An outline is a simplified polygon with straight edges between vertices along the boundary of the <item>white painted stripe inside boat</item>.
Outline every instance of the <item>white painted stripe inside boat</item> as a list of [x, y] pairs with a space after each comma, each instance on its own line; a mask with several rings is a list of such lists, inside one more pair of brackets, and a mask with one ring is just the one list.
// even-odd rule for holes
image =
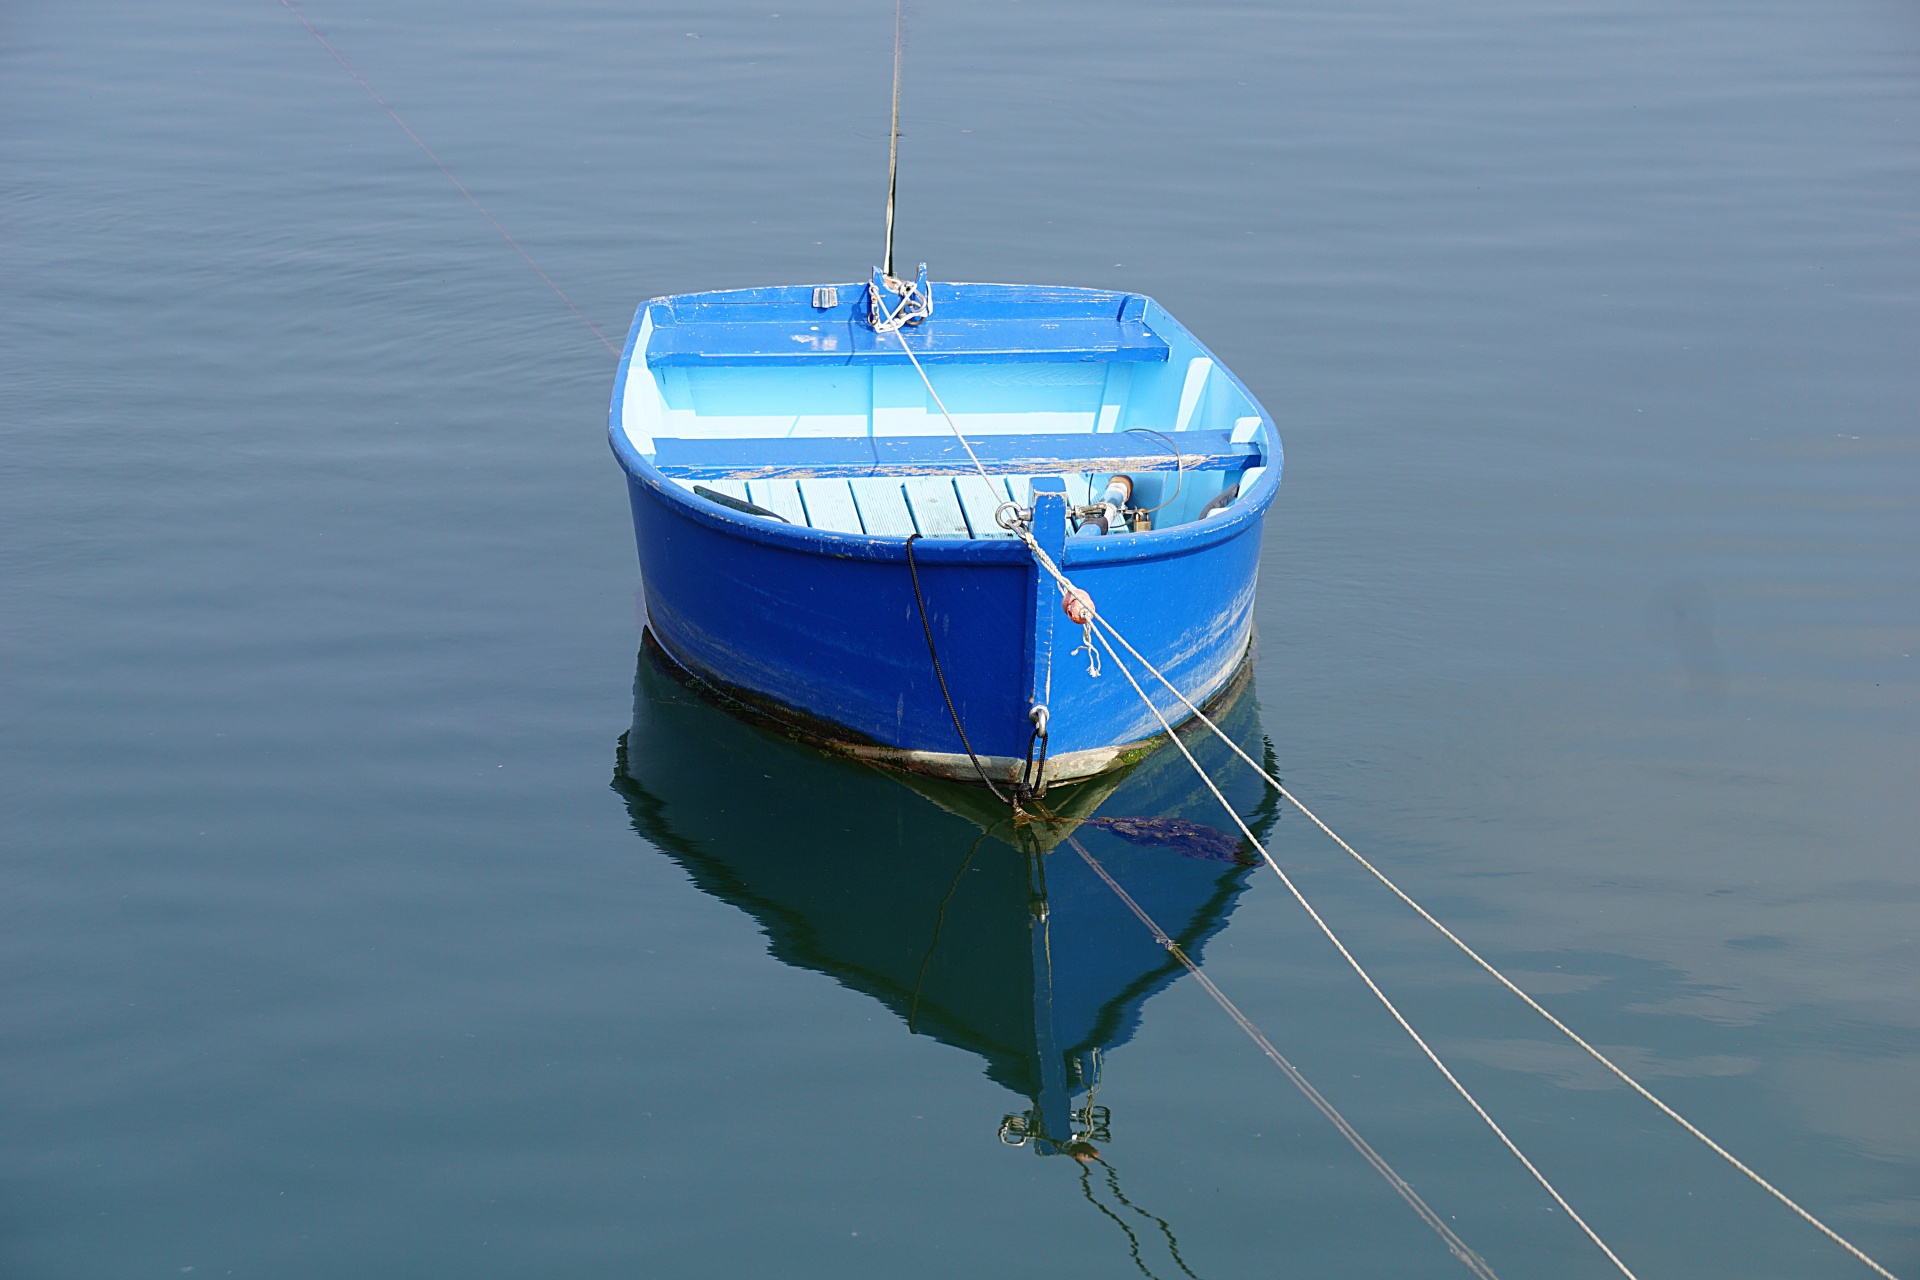
[[954, 487], [953, 479], [948, 477], [910, 477], [904, 483], [905, 497], [920, 535], [929, 538], [966, 538], [970, 536]]
[[[1261, 419], [1257, 417], [1242, 417], [1235, 420], [1231, 439], [1237, 443], [1252, 442], [1261, 430]], [[1247, 469], [1238, 477], [1239, 494], [1242, 498], [1250, 491], [1264, 473], [1266, 468], [1262, 466]]]
[[1174, 427], [1175, 432], [1188, 429], [1212, 371], [1213, 362], [1205, 357], [1195, 357], [1189, 363]]
[[1108, 366], [1102, 393], [1102, 398], [1093, 429], [1095, 433], [1111, 433], [1117, 430], [1120, 418], [1125, 409], [1130, 389], [1132, 377], [1132, 365], [1116, 363]]

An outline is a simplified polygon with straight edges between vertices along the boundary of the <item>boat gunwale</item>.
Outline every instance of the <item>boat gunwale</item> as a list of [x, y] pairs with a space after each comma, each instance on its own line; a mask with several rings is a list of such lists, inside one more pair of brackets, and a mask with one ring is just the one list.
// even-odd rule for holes
[[[681, 299], [748, 292], [752, 290], [713, 290], [694, 294], [664, 295], [643, 301], [637, 308], [618, 365], [609, 414], [609, 445], [624, 471], [681, 514], [726, 534], [786, 549], [844, 559], [905, 561], [907, 537], [845, 533], [750, 516], [700, 499], [671, 480], [638, 451], [624, 428], [623, 411], [627, 382], [648, 307]], [[1070, 286], [999, 285], [1004, 288], [1067, 291], [1141, 297], [1175, 325], [1256, 410], [1273, 448], [1254, 487], [1216, 516], [1159, 529], [1103, 538], [1069, 538], [1062, 569], [1156, 560], [1190, 554], [1230, 541], [1263, 517], [1279, 487], [1284, 461], [1280, 437], [1270, 413], [1234, 371], [1151, 296]], [[1007, 538], [919, 538], [914, 557], [925, 562], [993, 565], [1029, 563], [1031, 557], [1022, 542]], [[939, 282], [953, 286], [975, 282]]]

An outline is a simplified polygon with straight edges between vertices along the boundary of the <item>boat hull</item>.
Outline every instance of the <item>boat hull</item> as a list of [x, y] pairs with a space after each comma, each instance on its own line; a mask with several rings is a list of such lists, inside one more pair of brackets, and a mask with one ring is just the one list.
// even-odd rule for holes
[[[989, 536], [902, 537], [810, 527], [697, 497], [687, 476], [658, 466], [659, 433], [673, 428], [652, 375], [675, 373], [681, 360], [774, 361], [775, 354], [703, 354], [732, 331], [695, 340], [654, 319], [679, 312], [679, 298], [642, 305], [620, 365], [610, 420], [612, 448], [626, 473], [650, 633], [667, 655], [693, 675], [794, 732], [878, 763], [952, 779], [1016, 781], [1032, 755], [1045, 755], [1044, 783], [1084, 778], [1127, 764], [1160, 738], [1161, 721], [1099, 643], [1063, 614], [1059, 589], [1020, 540]], [[1262, 534], [1281, 470], [1278, 435], [1247, 389], [1150, 298], [1086, 291], [941, 285], [957, 332], [968, 323], [966, 308], [1015, 310], [1021, 298], [1065, 299], [1152, 323], [1147, 336], [1179, 357], [1146, 393], [1147, 373], [1132, 377], [1141, 423], [1165, 421], [1168, 431], [1133, 437], [1151, 452], [1206, 420], [1224, 438], [1265, 441], [1236, 498], [1203, 519], [1189, 508], [1184, 522], [1151, 531], [1068, 537], [1059, 480], [1034, 483], [1032, 535], [1109, 622], [1197, 705], [1224, 689], [1249, 652]], [[884, 413], [893, 433], [946, 429], [916, 407], [908, 427], [899, 426], [898, 385], [881, 352], [844, 358], [873, 363], [868, 441], [894, 444], [877, 426]], [[992, 376], [1041, 400], [1085, 376], [1036, 373], [1018, 361], [1063, 353], [993, 351], [975, 359], [1005, 366]], [[688, 295], [687, 314], [737, 303], [777, 314], [807, 312], [804, 290]], [[1187, 719], [1185, 707], [1136, 664], [1133, 671], [1169, 722]], [[917, 341], [934, 361], [942, 338], [932, 320]], [[1032, 711], [1045, 706], [1048, 738], [1037, 742]], [[753, 405], [758, 431], [781, 401]], [[750, 367], [739, 375], [741, 387], [764, 387]], [[1105, 407], [1097, 430], [1116, 430]], [[812, 445], [773, 439], [766, 449]], [[1050, 436], [1096, 443], [1103, 436]], [[648, 417], [628, 425], [629, 408]], [[917, 374], [905, 398], [920, 394]]]
[[[763, 531], [683, 502], [669, 487], [628, 476], [649, 629], [668, 655], [694, 675], [789, 728], [856, 756], [922, 773], [968, 780], [977, 775], [952, 721], [956, 712], [976, 757], [995, 780], [1014, 780], [1024, 765], [1032, 733], [1028, 713], [1035, 648], [1053, 651], [1039, 690], [1050, 711], [1046, 779], [1060, 781], [1096, 775], [1134, 758], [1161, 734], [1159, 723], [1104, 652], [1093, 675], [1082, 632], [1058, 608], [1058, 594], [1019, 542], [919, 540], [913, 546], [929, 628], [923, 628], [904, 545], [899, 539], [865, 539], [860, 547], [815, 551], [753, 536]], [[1248, 652], [1263, 519], [1203, 530], [1218, 536], [1150, 555], [1144, 539], [1070, 543], [1062, 566], [1108, 620], [1197, 704], [1223, 689]], [[926, 644], [930, 627], [953, 705], [950, 712]], [[1156, 703], [1175, 724], [1188, 715], [1162, 688]], [[1132, 555], [1077, 558], [1075, 552], [1118, 550]]]

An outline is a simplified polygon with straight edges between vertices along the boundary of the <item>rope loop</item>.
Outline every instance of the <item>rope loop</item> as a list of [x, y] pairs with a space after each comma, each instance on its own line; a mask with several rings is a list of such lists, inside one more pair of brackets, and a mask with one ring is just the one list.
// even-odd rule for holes
[[1101, 671], [1100, 653], [1095, 644], [1095, 634], [1092, 622], [1090, 620], [1083, 624], [1083, 643], [1070, 651], [1070, 656], [1079, 655], [1083, 650], [1087, 655], [1088, 674], [1092, 678], [1099, 678]]
[[888, 309], [881, 297], [879, 284], [869, 284], [869, 320], [876, 333], [898, 333], [902, 328], [917, 325], [929, 318], [933, 312], [932, 290], [922, 285], [922, 280], [906, 281], [884, 273], [880, 278], [886, 288], [901, 300], [897, 306]]
[[[1045, 773], [1049, 744], [1050, 712], [1045, 703], [1039, 703], [1031, 708], [1028, 717], [1033, 727], [1028, 742], [1020, 780], [1015, 787], [1016, 805], [1043, 797], [1047, 789]], [[1036, 761], [1036, 746], [1039, 754]]]

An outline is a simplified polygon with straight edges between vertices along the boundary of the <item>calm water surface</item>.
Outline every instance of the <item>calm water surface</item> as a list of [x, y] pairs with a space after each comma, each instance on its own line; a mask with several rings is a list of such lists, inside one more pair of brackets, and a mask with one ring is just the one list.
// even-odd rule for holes
[[[957, 803], [764, 737], [663, 683], [640, 661], [630, 520], [603, 432], [613, 359], [275, 0], [18, 2], [0, 14], [0, 790], [5, 812], [0, 882], [0, 1275], [195, 1276], [1453, 1276], [1467, 1273], [1209, 1001], [1057, 850], [1047, 857], [1057, 1042], [1036, 1038], [1031, 865]], [[1708, 1130], [1898, 1272], [1920, 1274], [1920, 787], [1915, 787], [1920, 638], [1920, 19], [1887, 0], [1278, 5], [984, 0], [911, 14], [900, 252], [941, 278], [1049, 281], [1148, 291], [1182, 317], [1262, 396], [1286, 434], [1289, 474], [1265, 534], [1258, 659], [1234, 729], [1357, 846]], [[617, 337], [641, 298], [704, 287], [859, 279], [879, 252], [889, 7], [312, 0], [304, 11], [601, 327]], [[1231, 795], [1438, 1048], [1642, 1277], [1858, 1276], [1867, 1273], [1531, 1022], [1295, 817], [1274, 814], [1243, 779]], [[1090, 826], [1087, 847], [1178, 919], [1219, 983], [1501, 1276], [1601, 1277], [1610, 1270], [1409, 1047], [1267, 873]], [[1102, 1166], [1011, 1145], [1054, 1074], [1098, 1060]], [[1150, 761], [1098, 811], [1220, 823], [1177, 771]]]

